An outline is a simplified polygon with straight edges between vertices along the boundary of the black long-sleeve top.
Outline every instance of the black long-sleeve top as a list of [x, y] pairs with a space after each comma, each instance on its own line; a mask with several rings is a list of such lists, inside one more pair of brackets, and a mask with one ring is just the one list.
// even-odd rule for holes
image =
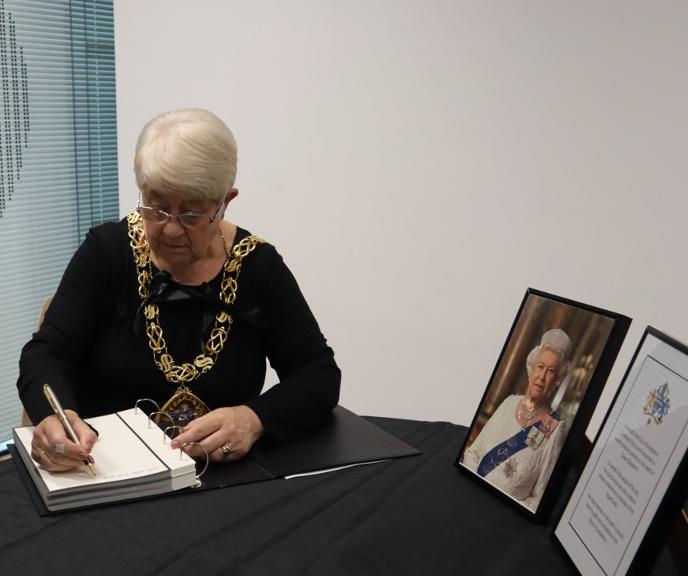
[[[21, 351], [18, 391], [31, 420], [37, 423], [52, 412], [42, 393], [42, 385], [49, 382], [64, 405], [85, 418], [132, 407], [139, 398], [152, 398], [161, 406], [172, 396], [178, 386], [167, 381], [155, 364], [140, 309], [137, 274], [127, 232], [127, 219], [93, 228], [68, 265], [39, 330]], [[211, 409], [244, 403], [255, 411], [268, 434], [280, 441], [322, 420], [339, 401], [340, 373], [330, 349], [294, 278], [275, 248], [265, 242], [244, 258], [239, 278], [232, 324], [227, 341], [213, 368], [188, 385]], [[169, 351], [177, 363], [190, 362], [202, 351], [202, 343], [208, 338], [208, 302], [193, 298], [184, 300], [159, 302], [159, 319]], [[279, 382], [262, 393], [267, 359], [277, 374]], [[215, 279], [200, 288], [219, 299], [222, 270]], [[238, 227], [235, 244], [250, 234]]]

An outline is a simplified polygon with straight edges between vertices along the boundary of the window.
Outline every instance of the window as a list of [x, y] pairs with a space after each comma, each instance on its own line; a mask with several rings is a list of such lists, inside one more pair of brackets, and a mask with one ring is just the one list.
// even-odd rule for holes
[[90, 227], [101, 222], [118, 218], [114, 45], [112, 0], [0, 0], [0, 324], [0, 441], [11, 436], [11, 428], [18, 425], [21, 409], [16, 389], [20, 350], [33, 333], [43, 300], [55, 290], [68, 261]]

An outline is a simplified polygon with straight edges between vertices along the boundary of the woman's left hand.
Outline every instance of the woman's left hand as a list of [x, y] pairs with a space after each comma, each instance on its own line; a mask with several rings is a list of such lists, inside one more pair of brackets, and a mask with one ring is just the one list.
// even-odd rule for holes
[[[236, 460], [248, 453], [255, 442], [259, 439], [263, 432], [262, 423], [254, 411], [245, 405], [221, 408], [212, 411], [192, 421], [184, 427], [183, 432], [173, 439], [171, 444], [172, 448], [180, 448], [184, 443], [193, 442], [199, 442], [207, 452], [211, 461], [225, 461]], [[190, 446], [184, 450], [192, 457], [201, 457], [202, 451], [196, 446]]]

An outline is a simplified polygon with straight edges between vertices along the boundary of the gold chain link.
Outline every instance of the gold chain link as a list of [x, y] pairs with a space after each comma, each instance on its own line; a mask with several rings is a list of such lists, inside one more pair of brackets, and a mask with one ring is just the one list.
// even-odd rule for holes
[[[159, 323], [159, 307], [155, 304], [148, 304], [144, 309], [144, 313], [148, 343], [153, 353], [155, 364], [163, 373], [168, 381], [175, 384], [191, 382], [208, 371], [213, 367], [227, 340], [233, 320], [232, 316], [225, 311], [218, 312], [215, 317], [215, 322], [205, 345], [206, 353], [199, 354], [192, 363], [186, 362], [178, 365], [168, 351], [162, 328]], [[132, 212], [127, 217], [129, 238], [138, 274], [138, 294], [143, 300], [148, 296], [152, 273], [150, 251], [143, 228], [140, 213]], [[225, 262], [219, 296], [224, 303], [231, 304], [235, 303], [242, 260], [264, 241], [254, 235], [250, 235], [237, 244], [231, 251], [231, 257]]]

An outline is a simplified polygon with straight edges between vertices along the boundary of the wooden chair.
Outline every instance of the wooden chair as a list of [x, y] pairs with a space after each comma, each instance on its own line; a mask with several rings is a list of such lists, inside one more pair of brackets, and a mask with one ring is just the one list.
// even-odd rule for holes
[[[44, 320], [46, 312], [52, 300], [52, 295], [46, 298], [43, 303], [40, 311], [38, 320], [37, 325], [37, 329], [40, 328]], [[22, 408], [21, 421], [21, 426], [29, 426], [33, 425], [25, 409]]]

